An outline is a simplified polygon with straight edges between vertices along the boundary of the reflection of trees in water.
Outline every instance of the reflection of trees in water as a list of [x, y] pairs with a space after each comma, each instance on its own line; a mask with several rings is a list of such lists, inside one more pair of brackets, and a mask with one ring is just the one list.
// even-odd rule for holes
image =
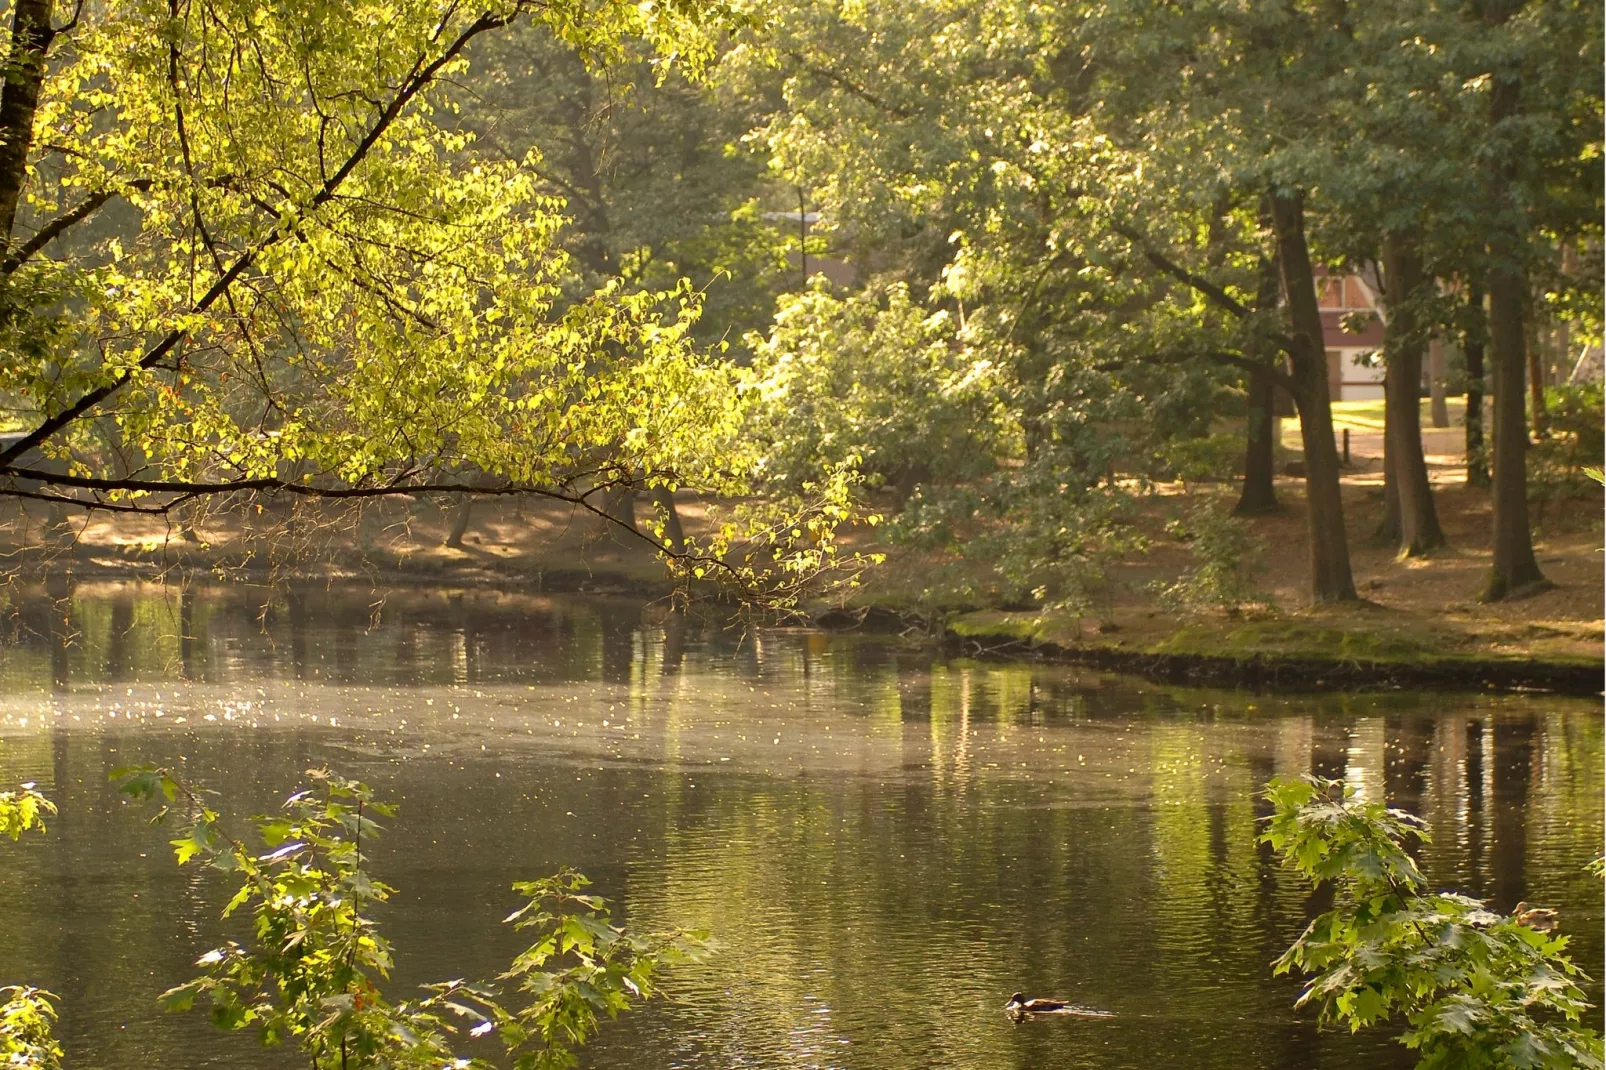
[[[448, 735], [425, 757], [405, 735], [366, 738], [307, 728], [131, 733], [110, 726], [18, 736], [0, 747], [0, 780], [37, 779], [63, 806], [51, 835], [0, 866], [0, 962], [62, 989], [79, 1065], [127, 1066], [186, 1027], [155, 1017], [148, 998], [178, 977], [219, 932], [220, 887], [172, 868], [162, 842], [116, 804], [104, 782], [112, 766], [180, 755], [240, 813], [270, 809], [311, 762], [330, 759], [402, 798], [402, 816], [382, 842], [381, 874], [403, 889], [386, 918], [401, 954], [401, 982], [493, 972], [514, 944], [495, 924], [508, 908], [507, 882], [571, 862], [592, 873], [632, 926], [708, 926], [726, 945], [719, 958], [673, 985], [684, 1001], [623, 1024], [598, 1054], [599, 1065], [670, 1062], [678, 1036], [696, 1036], [707, 1065], [790, 1064], [1017, 1066], [1100, 1061], [1113, 1037], [1130, 1064], [1175, 1064], [1180, 1044], [1232, 1066], [1235, 1043], [1267, 1065], [1316, 1065], [1334, 1049], [1288, 1009], [1295, 986], [1266, 977], [1266, 962], [1302, 928], [1310, 902], [1257, 848], [1254, 793], [1269, 775], [1344, 770], [1428, 817], [1436, 842], [1421, 855], [1430, 882], [1561, 905], [1580, 962], [1600, 972], [1599, 894], [1580, 873], [1602, 830], [1602, 726], [1587, 704], [1426, 696], [1276, 698], [1171, 688], [1029, 664], [944, 658], [928, 650], [807, 635], [708, 631], [684, 617], [632, 605], [477, 592], [398, 592], [373, 611], [373, 596], [307, 588], [274, 594], [196, 588], [187, 608], [175, 590], [129, 585], [45, 593], [12, 605], [0, 678], [7, 689], [47, 692], [65, 664], [66, 686], [192, 678], [245, 687], [264, 676], [353, 683], [513, 688], [532, 715], [619, 724], [645, 740], [623, 760], [554, 736], [547, 744], [453, 750]], [[992, 1030], [1002, 998], [1017, 987], [1111, 1006], [1125, 1016], [1107, 1028]], [[750, 737], [733, 767], [717, 760], [738, 732]], [[224, 1050], [198, 1026], [196, 1052]], [[251, 1051], [237, 1065], [274, 1065]]]
[[[1598, 721], [1551, 711], [1542, 715], [1536, 737], [1535, 765], [1538, 771], [1528, 801], [1527, 853], [1522, 865], [1529, 884], [1528, 899], [1541, 903], [1599, 900], [1600, 881], [1564, 861], [1602, 852], [1601, 828], [1606, 824], [1606, 802], [1600, 783], [1603, 760], [1603, 738]], [[1562, 917], [1563, 931], [1574, 934], [1599, 933], [1600, 925]], [[1597, 975], [1593, 992], [1599, 997], [1603, 978]]]
[[1529, 791], [1535, 754], [1534, 739], [1536, 724], [1530, 717], [1512, 718], [1496, 716], [1493, 721], [1494, 753], [1494, 791], [1496, 800], [1490, 825], [1491, 881], [1487, 890], [1497, 909], [1508, 911], [1528, 894], [1525, 867], [1527, 852]]
[[0, 680], [8, 690], [61, 688], [127, 681], [254, 682], [262, 676], [347, 683], [474, 684], [512, 675], [592, 680], [603, 665], [608, 679], [624, 680], [639, 655], [633, 638], [642, 625], [639, 604], [600, 602], [555, 607], [550, 599], [475, 592], [394, 592], [380, 599], [370, 593], [302, 586], [275, 590], [128, 583], [52, 587], [14, 593], [0, 625], [7, 653]]
[[1150, 911], [1153, 923], [1156, 979], [1163, 990], [1190, 993], [1190, 1002], [1203, 1011], [1231, 1016], [1241, 1013], [1232, 992], [1216, 982], [1225, 957], [1246, 973], [1262, 955], [1259, 906], [1260, 866], [1254, 798], [1256, 786], [1241, 748], [1193, 723], [1156, 724], [1149, 729], [1149, 761], [1154, 781], [1151, 842], [1155, 891]]

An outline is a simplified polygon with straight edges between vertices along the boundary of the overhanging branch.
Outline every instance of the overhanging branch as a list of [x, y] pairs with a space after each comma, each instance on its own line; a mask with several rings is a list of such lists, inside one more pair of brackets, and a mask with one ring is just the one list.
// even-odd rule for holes
[[[221, 481], [149, 480], [80, 476], [0, 464], [0, 477], [11, 477], [12, 485], [0, 485], [0, 498], [13, 497], [96, 510], [163, 516], [179, 505], [199, 497], [247, 493], [284, 493], [307, 499], [345, 501], [409, 496], [458, 495], [497, 497], [528, 494], [578, 507], [623, 530], [675, 565], [688, 570], [700, 567], [722, 573], [748, 597], [762, 601], [760, 593], [738, 567], [715, 555], [676, 549], [610, 514], [590, 499], [599, 491], [633, 480], [618, 478], [604, 481], [583, 492], [536, 485], [509, 483], [490, 485], [426, 482], [384, 484], [368, 487], [321, 487], [269, 477]], [[106, 493], [175, 494], [174, 500], [147, 506], [31, 491], [14, 485], [16, 480], [29, 480], [43, 485]]]
[[[480, 34], [507, 24], [509, 17], [486, 13], [465, 28], [442, 53], [428, 63], [421, 55], [401, 86], [341, 166], [325, 180], [318, 192], [308, 201], [306, 211], [314, 211], [331, 201], [347, 178], [370, 153], [408, 105], [434, 81], [442, 69], [451, 62]], [[83, 394], [8, 447], [0, 451], [0, 470], [11, 464], [99, 405], [105, 399], [130, 382], [136, 372], [153, 368], [184, 339], [188, 330], [175, 328], [150, 347], [134, 366], [117, 373], [109, 382]], [[294, 225], [280, 227], [261, 242], [242, 253], [208, 290], [187, 309], [189, 317], [207, 312], [266, 251], [294, 232]], [[0, 210], [3, 206], [4, 188], [0, 188]]]
[[1252, 374], [1262, 374], [1268, 376], [1277, 385], [1291, 392], [1294, 388], [1294, 381], [1291, 376], [1276, 366], [1263, 363], [1229, 350], [1211, 349], [1201, 350], [1172, 351], [1145, 357], [1134, 357], [1129, 360], [1105, 362], [1095, 366], [1099, 371], [1114, 372], [1129, 364], [1155, 364], [1174, 365], [1200, 360], [1236, 367]]
[[[77, 206], [61, 214], [44, 225], [30, 238], [8, 254], [0, 264], [0, 276], [9, 276], [52, 241], [71, 227], [91, 216], [116, 195], [115, 191], [103, 190], [92, 194]], [[139, 180], [128, 183], [128, 188], [141, 191], [149, 189], [151, 183], [147, 180]]]
[[1139, 232], [1123, 224], [1116, 223], [1111, 226], [1116, 232], [1133, 243], [1149, 262], [1158, 269], [1204, 295], [1217, 305], [1239, 318], [1248, 318], [1251, 314], [1251, 310], [1233, 297], [1221, 286], [1195, 273], [1161, 253]]

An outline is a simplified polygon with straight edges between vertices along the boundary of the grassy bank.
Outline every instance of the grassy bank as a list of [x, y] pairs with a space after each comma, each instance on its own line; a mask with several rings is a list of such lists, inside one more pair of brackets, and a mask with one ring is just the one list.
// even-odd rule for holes
[[[1477, 601], [1490, 562], [1488, 493], [1448, 480], [1434, 489], [1450, 546], [1426, 558], [1403, 559], [1370, 537], [1382, 514], [1382, 488], [1359, 471], [1343, 487], [1355, 582], [1365, 602], [1342, 606], [1307, 608], [1307, 546], [1301, 485], [1295, 480], [1279, 479], [1280, 512], [1248, 521], [1255, 544], [1255, 583], [1275, 609], [1232, 614], [1206, 608], [1182, 612], [1157, 600], [1152, 583], [1174, 577], [1190, 565], [1188, 544], [1156, 535], [1145, 548], [1109, 562], [1095, 598], [1079, 614], [987, 602], [987, 598], [948, 602], [924, 579], [949, 564], [896, 553], [831, 620], [851, 624], [856, 617], [938, 635], [968, 651], [1049, 656], [1173, 680], [1308, 689], [1405, 686], [1452, 688], [1527, 687], [1595, 694], [1602, 689], [1603, 563], [1600, 501], [1552, 502], [1537, 515], [1536, 551], [1551, 587], [1531, 597], [1489, 605]], [[1174, 488], [1145, 500], [1138, 523], [1156, 534], [1186, 511], [1193, 496]]]
[[1177, 623], [1172, 631], [1144, 636], [1086, 635], [1078, 622], [1024, 613], [978, 611], [956, 615], [942, 622], [942, 635], [962, 649], [977, 653], [1044, 656], [1173, 681], [1318, 690], [1400, 687], [1431, 687], [1449, 690], [1531, 688], [1575, 694], [1594, 694], [1602, 689], [1601, 657], [1580, 651], [1589, 642], [1583, 634], [1537, 625], [1480, 628], [1463, 631], [1427, 626], [1421, 618], [1396, 615], [1372, 606], [1260, 620]]

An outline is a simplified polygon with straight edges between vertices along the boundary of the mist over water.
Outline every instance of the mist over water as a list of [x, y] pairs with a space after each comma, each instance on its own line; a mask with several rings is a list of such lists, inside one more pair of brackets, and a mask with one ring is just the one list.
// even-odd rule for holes
[[[110, 585], [17, 594], [0, 620], [0, 785], [34, 779], [62, 808], [46, 836], [0, 846], [0, 983], [34, 982], [59, 994], [68, 1066], [292, 1067], [298, 1057], [210, 1031], [202, 1014], [162, 1016], [153, 1000], [227, 931], [216, 915], [232, 890], [217, 876], [173, 865], [167, 838], [106, 784], [110, 769], [135, 762], [174, 764], [236, 816], [270, 810], [319, 763], [372, 782], [402, 810], [373, 852], [376, 874], [401, 890], [380, 914], [398, 955], [397, 984], [496, 974], [521, 945], [500, 921], [516, 903], [508, 885], [569, 864], [585, 871], [629, 927], [704, 927], [720, 943], [717, 956], [672, 976], [667, 999], [609, 1026], [582, 1063], [605, 1068], [1406, 1067], [1413, 1060], [1386, 1037], [1328, 1034], [1292, 1010], [1298, 981], [1272, 978], [1267, 964], [1299, 933], [1316, 903], [1257, 843], [1260, 785], [1274, 774], [1343, 775], [1363, 791], [1425, 816], [1433, 837], [1420, 859], [1435, 886], [1559, 908], [1575, 960], [1598, 980], [1602, 972], [1602, 886], [1583, 871], [1602, 843], [1602, 723], [1595, 700], [1427, 693], [1285, 697], [1185, 688], [1034, 663], [956, 659], [894, 642], [800, 632], [726, 630], [626, 602], [482, 592], [252, 589]], [[1017, 989], [1115, 1012], [1115, 1018], [1009, 1022], [1001, 1005]]]

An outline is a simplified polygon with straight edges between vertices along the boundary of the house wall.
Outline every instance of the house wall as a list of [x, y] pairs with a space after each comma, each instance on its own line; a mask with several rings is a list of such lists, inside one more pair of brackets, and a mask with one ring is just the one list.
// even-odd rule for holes
[[[1327, 356], [1330, 397], [1335, 401], [1374, 400], [1382, 398], [1384, 370], [1381, 366], [1369, 367], [1357, 362], [1382, 348], [1384, 340], [1384, 327], [1374, 294], [1358, 275], [1325, 276], [1318, 280], [1318, 297], [1323, 325], [1323, 341]], [[1345, 319], [1354, 319], [1354, 313], [1370, 313], [1370, 318], [1361, 331], [1345, 329]]]
[[1381, 365], [1370, 366], [1364, 362], [1375, 352], [1375, 347], [1359, 346], [1344, 346], [1327, 350], [1330, 391], [1334, 400], [1378, 400], [1384, 397], [1383, 383], [1385, 370]]

